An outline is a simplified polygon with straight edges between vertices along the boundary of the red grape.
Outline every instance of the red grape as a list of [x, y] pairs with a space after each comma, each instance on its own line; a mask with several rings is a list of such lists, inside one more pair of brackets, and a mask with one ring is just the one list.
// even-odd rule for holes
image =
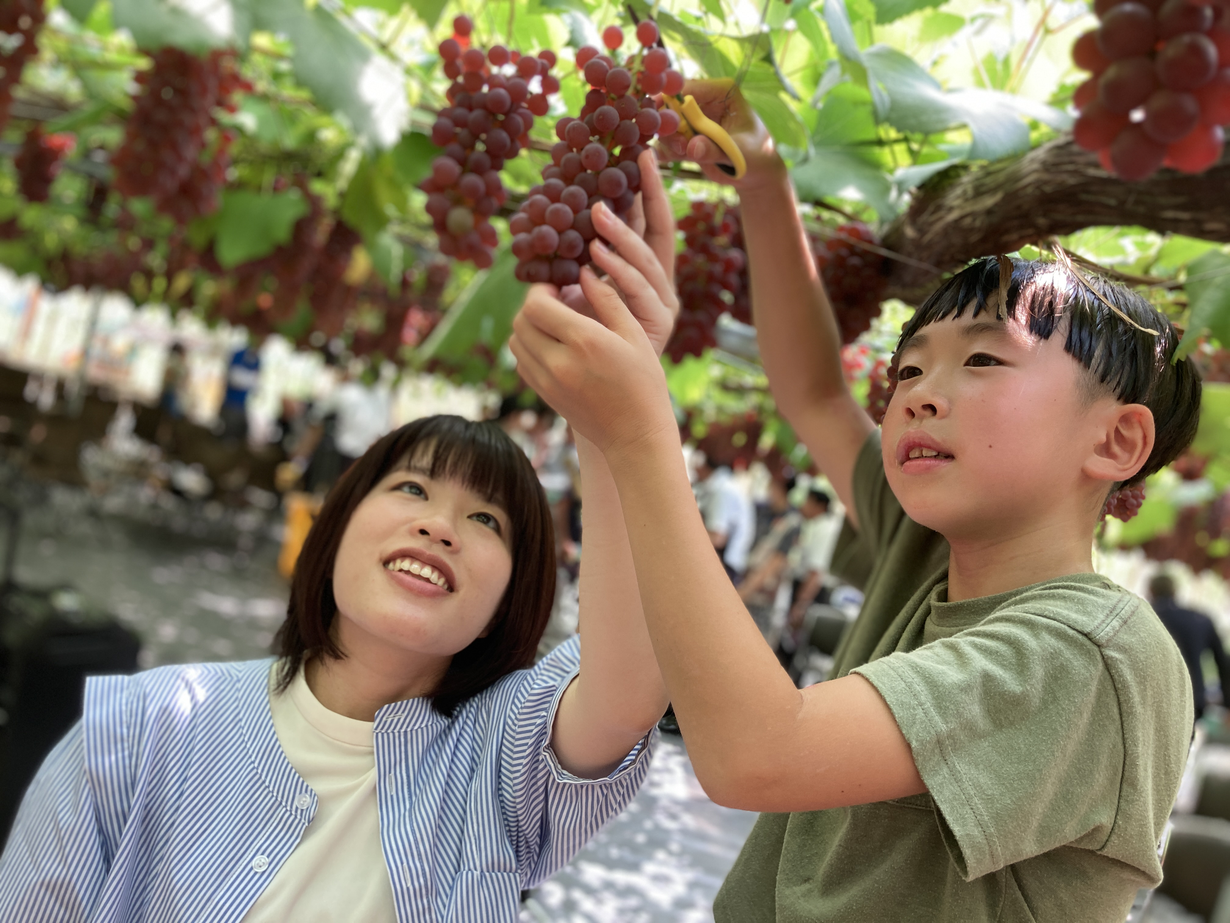
[[1224, 135], [1222, 127], [1200, 124], [1187, 136], [1167, 149], [1165, 159], [1167, 165], [1182, 172], [1193, 173], [1202, 172], [1220, 160], [1224, 144]]
[[1218, 68], [1218, 53], [1216, 45], [1205, 35], [1197, 33], [1186, 33], [1169, 40], [1158, 53], [1156, 63], [1157, 73], [1163, 85], [1172, 90], [1195, 90], [1211, 81]]
[[469, 17], [463, 14], [455, 17], [453, 22], [453, 26], [455, 35], [463, 38], [472, 35], [473, 24]]
[[1230, 68], [1222, 68], [1211, 82], [1193, 92], [1201, 107], [1202, 120], [1207, 124], [1225, 125], [1230, 123]]
[[1211, 7], [1195, 5], [1187, 0], [1168, 0], [1162, 6], [1157, 15], [1157, 29], [1158, 37], [1164, 40], [1188, 32], [1206, 33], [1213, 24], [1214, 15]]
[[1073, 47], [1073, 61], [1077, 66], [1094, 74], [1099, 74], [1109, 66], [1111, 62], [1109, 58], [1101, 52], [1097, 42], [1098, 33], [1096, 29], [1082, 34], [1076, 41]]
[[1157, 37], [1156, 21], [1149, 8], [1138, 2], [1129, 0], [1110, 9], [1103, 17], [1097, 40], [1099, 49], [1107, 58], [1114, 60], [1145, 55], [1152, 51]]
[[1142, 124], [1143, 129], [1150, 138], [1162, 144], [1170, 144], [1178, 141], [1187, 135], [1197, 124], [1200, 118], [1200, 104], [1192, 94], [1163, 89], [1156, 92], [1150, 97], [1145, 106], [1145, 118]]
[[1160, 167], [1167, 155], [1167, 147], [1155, 141], [1146, 134], [1140, 125], [1130, 124], [1122, 130], [1108, 148], [1111, 162], [1114, 166], [1116, 174], [1126, 180], [1133, 181], [1142, 179], [1150, 175]]
[[622, 45], [624, 38], [622, 30], [617, 25], [610, 25], [603, 30], [602, 37], [603, 43], [605, 47], [612, 51], [616, 50]]
[[1158, 87], [1158, 76], [1152, 61], [1145, 56], [1116, 60], [1098, 79], [1098, 99], [1105, 108], [1113, 112], [1126, 113], [1143, 104]]
[[656, 44], [659, 38], [659, 30], [655, 23], [651, 20], [644, 20], [637, 24], [636, 31], [636, 35], [638, 40], [642, 45], [647, 47]]

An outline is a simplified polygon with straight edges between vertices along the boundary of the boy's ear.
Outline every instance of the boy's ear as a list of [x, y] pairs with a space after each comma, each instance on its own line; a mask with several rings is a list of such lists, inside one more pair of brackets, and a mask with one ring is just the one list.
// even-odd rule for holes
[[1136, 474], [1149, 458], [1155, 442], [1155, 422], [1151, 411], [1142, 404], [1121, 404], [1115, 403], [1100, 420], [1099, 437], [1083, 468], [1085, 474], [1095, 479], [1116, 482], [1128, 480]]

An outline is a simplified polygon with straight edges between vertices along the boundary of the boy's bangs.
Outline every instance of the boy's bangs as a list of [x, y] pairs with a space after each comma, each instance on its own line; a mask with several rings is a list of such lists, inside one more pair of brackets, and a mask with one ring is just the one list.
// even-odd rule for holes
[[[1088, 274], [1079, 279], [1060, 263], [1013, 260], [1001, 262], [991, 257], [980, 259], [950, 279], [928, 298], [904, 327], [897, 349], [920, 329], [939, 320], [961, 318], [969, 309], [972, 318], [987, 313], [1022, 321], [1033, 335], [1047, 341], [1061, 327], [1065, 328], [1064, 349], [1086, 368], [1100, 384], [1125, 403], [1146, 402], [1178, 342], [1172, 326], [1141, 295]], [[999, 310], [1000, 292], [1006, 292], [1006, 308]]]

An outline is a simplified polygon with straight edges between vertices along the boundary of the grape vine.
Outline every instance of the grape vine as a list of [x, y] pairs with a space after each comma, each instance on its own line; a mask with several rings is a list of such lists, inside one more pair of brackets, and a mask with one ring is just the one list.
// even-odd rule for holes
[[1201, 173], [1219, 160], [1224, 144], [1224, 126], [1230, 123], [1230, 31], [1225, 20], [1226, 0], [1096, 0], [1095, 7], [1100, 26], [1078, 38], [1073, 47], [1073, 62], [1093, 75], [1077, 89], [1074, 100], [1080, 114], [1073, 131], [1076, 144], [1098, 154], [1104, 168], [1126, 180], [1141, 180], [1163, 166], [1190, 173]]
[[12, 89], [18, 85], [26, 62], [37, 55], [37, 33], [46, 19], [43, 0], [5, 0], [0, 6], [0, 32], [9, 37], [0, 47], [0, 131], [7, 125], [12, 101]]
[[19, 188], [24, 198], [31, 202], [44, 202], [48, 200], [52, 183], [60, 171], [64, 159], [75, 147], [74, 136], [66, 134], [45, 134], [41, 126], [36, 125], [27, 132], [21, 148], [15, 159], [15, 164], [19, 177]]

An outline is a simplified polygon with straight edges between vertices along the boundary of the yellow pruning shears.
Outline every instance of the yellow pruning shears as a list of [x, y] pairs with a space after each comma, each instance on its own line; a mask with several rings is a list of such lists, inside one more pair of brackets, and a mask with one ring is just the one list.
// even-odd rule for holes
[[[740, 180], [745, 175], [747, 167], [745, 158], [738, 146], [728, 132], [717, 123], [704, 114], [692, 95], [680, 96], [663, 95], [663, 100], [680, 118], [679, 132], [686, 138], [699, 134], [712, 140], [731, 161], [731, 165], [718, 164], [718, 168]], [[736, 84], [732, 78], [714, 83], [726, 82], [732, 87]]]

